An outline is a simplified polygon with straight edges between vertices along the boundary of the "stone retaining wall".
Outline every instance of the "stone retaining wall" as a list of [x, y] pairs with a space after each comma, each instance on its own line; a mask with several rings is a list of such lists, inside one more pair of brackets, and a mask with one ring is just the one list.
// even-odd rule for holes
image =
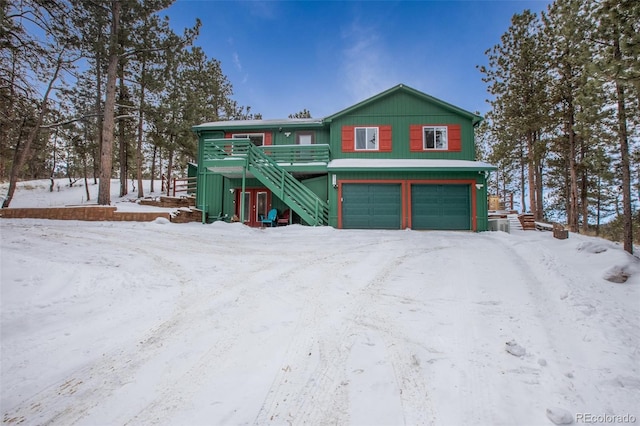
[[152, 221], [158, 218], [163, 218], [170, 220], [170, 213], [166, 212], [117, 212], [117, 208], [112, 206], [72, 206], [68, 207], [34, 208], [12, 208], [0, 209], [0, 218], [32, 218], [41, 219], [64, 220], [103, 221], [132, 221], [145, 222]]

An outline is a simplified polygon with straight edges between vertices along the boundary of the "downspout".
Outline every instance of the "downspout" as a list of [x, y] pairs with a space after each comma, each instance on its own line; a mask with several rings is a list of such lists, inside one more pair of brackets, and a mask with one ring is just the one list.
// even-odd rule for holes
[[202, 204], [202, 224], [206, 224], [206, 168], [204, 172], [200, 174], [201, 178], [202, 187], [201, 191], [202, 201], [201, 206]]
[[227, 195], [225, 191], [225, 179], [223, 176], [221, 179], [220, 191], [221, 197], [221, 202], [220, 215], [218, 216], [224, 217], [225, 215], [225, 201], [224, 201]]
[[240, 221], [243, 225], [244, 224], [245, 218], [244, 219], [245, 207], [245, 200], [246, 178], [246, 170], [247, 166], [246, 163], [243, 167], [242, 180], [242, 184], [240, 198]]
[[200, 192], [202, 215], [202, 224], [206, 224], [206, 188], [207, 172], [207, 168], [204, 168], [203, 153], [203, 146], [202, 135], [200, 131], [195, 131], [198, 138], [198, 164], [197, 173], [199, 180], [200, 186], [197, 180], [196, 187], [196, 198], [198, 195], [198, 191]]

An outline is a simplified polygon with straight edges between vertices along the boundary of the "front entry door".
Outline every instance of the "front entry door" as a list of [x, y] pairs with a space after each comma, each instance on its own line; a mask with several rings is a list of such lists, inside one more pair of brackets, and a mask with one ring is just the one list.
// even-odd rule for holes
[[[270, 191], [265, 188], [252, 188], [248, 189], [245, 189], [244, 198], [244, 224], [253, 227], [261, 226], [260, 218], [267, 216], [270, 204]], [[241, 205], [240, 197], [243, 195], [240, 187], [235, 190], [236, 196], [236, 213], [238, 217], [242, 217], [240, 213]]]

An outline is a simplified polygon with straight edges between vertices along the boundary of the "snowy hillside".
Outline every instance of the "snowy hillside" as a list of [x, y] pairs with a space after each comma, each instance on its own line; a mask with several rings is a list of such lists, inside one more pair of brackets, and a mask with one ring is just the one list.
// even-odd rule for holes
[[[192, 224], [12, 220], [0, 220], [1, 310], [1, 408], [4, 424], [114, 425], [323, 424], [358, 425], [551, 425], [562, 421], [608, 423], [640, 418], [640, 262], [612, 242], [571, 234], [568, 240], [555, 240], [549, 232], [484, 232], [352, 231], [296, 226], [252, 230], [236, 223]], [[33, 205], [42, 192], [23, 188], [16, 194], [16, 207]], [[613, 283], [604, 278], [627, 276], [626, 283]]]

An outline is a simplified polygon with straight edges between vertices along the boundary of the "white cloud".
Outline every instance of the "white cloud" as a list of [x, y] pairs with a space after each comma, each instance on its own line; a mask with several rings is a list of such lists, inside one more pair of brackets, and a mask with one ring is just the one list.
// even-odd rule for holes
[[389, 55], [385, 47], [385, 41], [374, 26], [365, 26], [360, 24], [359, 19], [356, 18], [349, 27], [343, 30], [342, 36], [345, 46], [342, 51], [342, 66], [345, 90], [352, 97], [352, 101], [360, 101], [376, 94], [397, 84]]
[[239, 56], [237, 52], [234, 52], [232, 55], [233, 62], [235, 66], [238, 71], [242, 72], [243, 69], [242, 66]]

